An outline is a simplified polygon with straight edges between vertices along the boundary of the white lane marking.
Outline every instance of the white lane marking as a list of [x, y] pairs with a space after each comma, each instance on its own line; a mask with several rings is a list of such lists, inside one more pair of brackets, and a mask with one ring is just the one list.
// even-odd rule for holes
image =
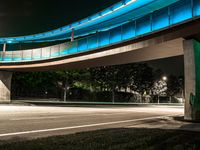
[[[14, 136], [19, 135], [31, 134], [36, 133], [48, 132], [57, 131], [65, 130], [74, 129], [82, 128], [93, 127], [97, 126], [110, 125], [117, 124], [126, 123], [140, 121], [150, 120], [155, 119], [159, 119], [167, 117], [172, 117], [172, 115], [166, 115], [166, 116], [151, 117], [145, 118], [136, 119], [130, 120], [117, 121], [113, 122], [109, 122], [94, 124], [85, 125], [75, 126], [67, 127], [57, 128], [47, 129], [39, 130], [35, 130], [20, 132], [10, 133], [0, 134], [0, 137]], [[173, 116], [177, 116], [175, 115], [173, 115]]]
[[94, 116], [100, 116], [115, 115], [119, 115], [128, 114], [126, 113], [105, 113], [101, 114], [88, 114], [84, 115], [74, 114], [76, 115], [72, 114], [71, 114], [63, 116], [59, 116], [45, 117], [46, 116], [42, 117], [32, 117], [26, 118], [28, 117], [21, 118], [17, 118], [9, 119], [10, 121], [14, 121], [29, 120], [38, 120], [49, 119], [53, 119], [64, 118], [70, 116], [81, 116], [85, 117]]
[[48, 119], [53, 119], [62, 118], [65, 116], [56, 116], [54, 117], [34, 117], [26, 118], [22, 118], [10, 119], [11, 121], [15, 121], [28, 120], [35, 120]]

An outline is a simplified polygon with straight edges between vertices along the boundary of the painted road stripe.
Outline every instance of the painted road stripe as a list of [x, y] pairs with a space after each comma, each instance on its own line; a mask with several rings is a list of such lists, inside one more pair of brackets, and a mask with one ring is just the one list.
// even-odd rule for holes
[[[136, 119], [130, 120], [117, 121], [113, 122], [109, 122], [94, 124], [85, 125], [75, 126], [68, 127], [56, 128], [49, 129], [37, 130], [28, 131], [20, 132], [10, 133], [0, 134], [0, 137], [14, 136], [19, 135], [31, 134], [36, 133], [42, 133], [47, 132], [58, 131], [65, 130], [76, 129], [81, 128], [94, 127], [108, 125], [118, 124], [125, 123], [140, 121], [150, 120], [155, 119], [161, 119], [167, 117], [172, 117], [172, 115], [166, 115], [166, 116], [151, 117], [145, 118]], [[173, 115], [173, 116], [177, 116], [175, 115]]]
[[30, 120], [37, 120], [52, 119], [65, 118], [69, 116], [81, 116], [85, 117], [94, 116], [100, 116], [115, 115], [123, 115], [128, 114], [128, 112], [126, 113], [110, 113], [96, 114], [85, 114], [87, 115], [74, 114], [76, 115], [72, 114], [60, 116], [44, 117], [46, 116], [42, 117], [28, 117], [18, 118], [8, 119], [11, 121], [15, 121]]
[[56, 119], [66, 117], [64, 116], [53, 116], [55, 117], [51, 116], [53, 117], [34, 117], [24, 118], [20, 118], [10, 119], [11, 121], [15, 121], [28, 120], [37, 120], [50, 119]]

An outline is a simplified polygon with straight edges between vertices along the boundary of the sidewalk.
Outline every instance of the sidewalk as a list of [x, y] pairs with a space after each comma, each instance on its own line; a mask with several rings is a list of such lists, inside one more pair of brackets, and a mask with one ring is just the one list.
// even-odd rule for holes
[[139, 128], [156, 129], [163, 129], [170, 130], [168, 129], [176, 130], [191, 131], [196, 132], [200, 132], [200, 123], [195, 123], [187, 121], [185, 121], [183, 116], [179, 116], [175, 117], [167, 117], [160, 119], [147, 121], [143, 124], [138, 124], [130, 126], [129, 128]]
[[178, 106], [182, 107], [185, 105], [181, 103], [159, 103], [161, 104], [155, 103], [124, 103], [114, 102], [116, 103], [108, 102], [83, 102], [73, 101], [69, 101], [63, 102], [65, 101], [47, 100], [16, 100], [11, 102], [13, 103], [11, 104], [24, 104], [41, 105], [54, 105], [71, 106], [101, 106], [119, 106], [140, 106], [144, 107], [153, 106], [172, 106], [176, 107]]

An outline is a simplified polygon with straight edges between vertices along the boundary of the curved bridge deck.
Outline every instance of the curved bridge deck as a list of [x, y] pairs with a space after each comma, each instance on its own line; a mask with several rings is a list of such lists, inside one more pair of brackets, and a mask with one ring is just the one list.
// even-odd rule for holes
[[[178, 38], [184, 38], [198, 33], [200, 12], [200, 0], [180, 0], [168, 6], [155, 11], [135, 20], [129, 22], [106, 31], [100, 32], [74, 41], [61, 44], [49, 47], [27, 50], [16, 50], [3, 52], [0, 52], [0, 69], [10, 69], [27, 67], [26, 65], [33, 66], [29, 64], [34, 64], [34, 66], [41, 66], [43, 69], [43, 66], [47, 67], [49, 65], [55, 64], [59, 66], [61, 64], [65, 64], [72, 59], [67, 59], [73, 57], [74, 59], [79, 60], [77, 56], [81, 55], [85, 55], [85, 59], [88, 59], [87, 54], [90, 53], [95, 54], [98, 59], [99, 55], [98, 51], [105, 51], [110, 50], [121, 47], [120, 49], [126, 48], [123, 45], [129, 45], [136, 46], [139, 38], [139, 42], [140, 41], [149, 39], [149, 41], [156, 36], [156, 39], [162, 38], [163, 42], [171, 40]], [[59, 60], [64, 60], [59, 63], [53, 62]], [[101, 58], [107, 55], [101, 54]], [[44, 62], [48, 62], [48, 65], [44, 65]], [[166, 41], [166, 36], [170, 37]], [[137, 48], [132, 48], [133, 51]], [[20, 64], [27, 64], [23, 65]]]

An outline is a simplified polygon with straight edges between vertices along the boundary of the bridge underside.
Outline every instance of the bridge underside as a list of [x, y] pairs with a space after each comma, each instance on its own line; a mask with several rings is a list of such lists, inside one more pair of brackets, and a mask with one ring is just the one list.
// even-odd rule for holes
[[33, 64], [25, 63], [20, 63], [20, 65], [15, 65], [15, 64], [7, 66], [0, 66], [0, 69], [10, 71], [46, 71], [63, 69], [72, 68], [83, 68], [92, 67], [123, 64], [138, 62], [164, 58], [176, 56], [183, 55], [183, 40], [184, 39], [180, 38], [178, 39], [173, 40], [166, 42], [161, 43], [156, 39], [143, 42], [136, 43], [129, 45], [100, 52], [92, 53], [93, 54], [88, 54], [71, 58], [63, 59], [55, 61], [50, 62], [32, 63]]

